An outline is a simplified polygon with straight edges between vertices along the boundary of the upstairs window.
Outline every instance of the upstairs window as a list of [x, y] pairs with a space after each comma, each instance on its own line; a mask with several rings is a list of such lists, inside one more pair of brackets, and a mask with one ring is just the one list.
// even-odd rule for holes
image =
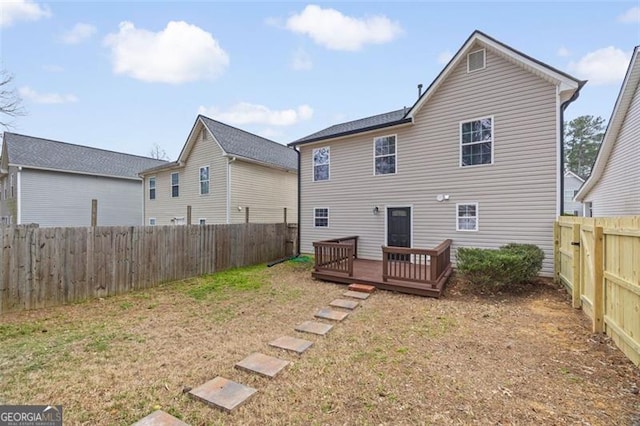
[[150, 200], [154, 200], [156, 197], [156, 178], [154, 177], [150, 177], [149, 180], [149, 198]]
[[486, 67], [486, 53], [485, 49], [481, 49], [473, 52], [470, 52], [467, 56], [467, 72], [469, 73], [483, 69]]
[[390, 136], [378, 137], [374, 139], [374, 175], [392, 174], [396, 174], [396, 138], [395, 134]]
[[461, 145], [460, 152], [460, 166], [467, 166], [493, 164], [493, 117], [480, 118], [482, 119], [463, 122], [460, 123], [460, 141]]
[[172, 197], [179, 197], [179, 173], [176, 172], [171, 174], [171, 191]]
[[327, 208], [315, 208], [314, 211], [314, 227], [328, 227], [329, 225], [329, 209]]
[[478, 203], [470, 203], [468, 204], [457, 204], [456, 207], [457, 210], [456, 215], [456, 222], [457, 220], [456, 229], [458, 231], [478, 231]]
[[206, 167], [200, 167], [199, 173], [200, 191], [200, 195], [205, 195], [209, 194], [209, 181], [210, 183], [209, 174], [209, 166], [204, 166]]
[[329, 180], [330, 172], [330, 147], [324, 147], [322, 148], [317, 148], [313, 150], [313, 181], [324, 181]]

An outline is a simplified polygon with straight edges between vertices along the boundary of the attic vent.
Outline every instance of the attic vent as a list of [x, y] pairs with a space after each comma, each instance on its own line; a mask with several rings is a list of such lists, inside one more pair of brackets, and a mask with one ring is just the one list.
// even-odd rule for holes
[[204, 141], [208, 140], [207, 139], [207, 134], [205, 129], [203, 129], [201, 135], [201, 139]]
[[486, 67], [486, 62], [485, 49], [481, 49], [470, 53], [467, 56], [467, 72], [471, 72], [483, 69]]

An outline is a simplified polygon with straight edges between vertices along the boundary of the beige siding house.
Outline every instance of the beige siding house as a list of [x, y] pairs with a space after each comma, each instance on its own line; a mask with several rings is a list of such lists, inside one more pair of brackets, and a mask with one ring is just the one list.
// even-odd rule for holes
[[3, 224], [38, 224], [42, 227], [91, 226], [92, 200], [98, 200], [97, 224], [102, 226], [125, 226], [142, 225], [143, 185], [138, 173], [145, 169], [167, 163], [160, 160], [8, 132], [3, 135], [2, 159], [0, 167], [0, 216]]
[[248, 212], [249, 221], [255, 223], [283, 222], [286, 208], [287, 222], [297, 222], [297, 152], [277, 143], [200, 115], [197, 118], [177, 161], [141, 172], [145, 184], [144, 209], [145, 224], [152, 225], [186, 224], [188, 220], [187, 211], [191, 206], [191, 224], [214, 224], [241, 223], [246, 221]]
[[606, 131], [590, 176], [580, 190], [576, 196], [576, 200], [584, 203], [586, 216], [609, 216], [636, 215], [640, 214], [640, 73], [639, 46], [635, 48], [630, 64]]
[[474, 32], [444, 69], [412, 107], [333, 126], [291, 143], [300, 151], [301, 231], [301, 252], [313, 252], [313, 241], [359, 235], [358, 257], [377, 260], [382, 258], [381, 245], [433, 248], [446, 239], [452, 239], [454, 248], [466, 246], [494, 248], [510, 242], [533, 243], [543, 248], [546, 254], [544, 273], [552, 274], [553, 222], [560, 208], [562, 110], [576, 97], [583, 82], [531, 58], [480, 32]]

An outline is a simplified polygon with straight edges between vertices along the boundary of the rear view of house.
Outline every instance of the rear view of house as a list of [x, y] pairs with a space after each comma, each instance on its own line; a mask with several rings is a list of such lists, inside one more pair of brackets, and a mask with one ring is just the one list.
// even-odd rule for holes
[[2, 155], [0, 169], [0, 215], [4, 224], [25, 224], [36, 223], [43, 227], [89, 226], [91, 222], [92, 200], [98, 200], [97, 225], [142, 225], [142, 181], [138, 175], [141, 170], [166, 163], [160, 160], [40, 138], [5, 132], [3, 138]]
[[190, 207], [192, 224], [217, 224], [251, 222], [276, 223], [285, 221], [293, 222], [297, 221], [297, 152], [283, 145], [206, 117], [199, 114], [177, 161], [168, 163], [141, 172], [145, 185], [144, 210], [145, 223], [149, 225], [179, 225], [188, 223], [188, 210]]
[[584, 203], [585, 209], [585, 216], [613, 216], [636, 215], [640, 214], [640, 63], [639, 55], [640, 46], [634, 49], [633, 55], [610, 119], [591, 174], [576, 196], [577, 201]]
[[301, 156], [300, 184], [301, 198], [301, 251], [311, 253], [315, 242], [358, 235], [357, 258], [384, 260], [382, 246], [422, 248], [433, 248], [451, 238], [454, 247], [474, 247], [495, 248], [509, 242], [530, 243], [540, 246], [547, 254], [542, 272], [551, 276], [553, 269], [553, 221], [560, 211], [562, 112], [577, 96], [583, 82], [526, 55], [476, 30], [467, 40], [449, 63], [411, 108], [402, 109], [333, 126], [293, 142]]

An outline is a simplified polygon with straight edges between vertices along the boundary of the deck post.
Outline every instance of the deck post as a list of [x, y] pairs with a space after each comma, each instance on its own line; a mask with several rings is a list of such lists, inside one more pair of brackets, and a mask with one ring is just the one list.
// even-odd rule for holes
[[384, 246], [381, 247], [383, 255], [382, 276], [383, 282], [387, 282], [388, 270], [388, 256]]

